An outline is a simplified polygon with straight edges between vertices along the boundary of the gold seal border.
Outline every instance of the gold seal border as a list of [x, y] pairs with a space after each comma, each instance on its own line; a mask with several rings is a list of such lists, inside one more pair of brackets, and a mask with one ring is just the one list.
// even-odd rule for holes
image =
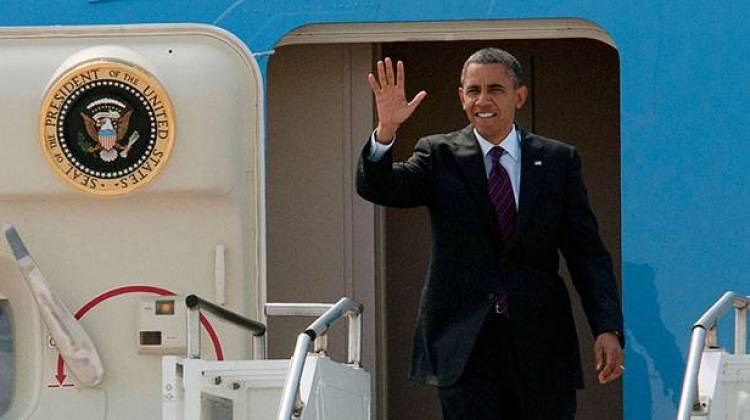
[[[87, 60], [67, 70], [54, 80], [46, 92], [41, 104], [39, 115], [39, 137], [42, 151], [48, 163], [59, 177], [67, 184], [82, 192], [98, 197], [111, 197], [125, 195], [140, 189], [151, 183], [164, 169], [169, 160], [174, 146], [175, 128], [174, 108], [169, 97], [159, 81], [148, 71], [132, 63], [115, 59], [105, 58], [99, 58], [92, 60]], [[63, 155], [63, 162], [58, 162], [48, 146], [48, 134], [50, 127], [47, 123], [48, 113], [53, 107], [55, 96], [62, 88], [74, 78], [82, 73], [97, 68], [103, 68], [107, 71], [117, 71], [124, 73], [131, 74], [151, 88], [163, 103], [165, 118], [167, 122], [168, 130], [166, 138], [159, 141], [158, 137], [152, 154], [163, 144], [163, 155], [155, 169], [151, 170], [149, 174], [133, 183], [119, 189], [91, 188], [71, 179], [61, 165], [66, 164], [73, 167], [72, 163]], [[130, 178], [131, 174], [118, 178], [99, 178], [85, 174], [81, 176], [107, 183], [118, 180]], [[58, 115], [52, 128], [56, 144], [60, 147], [57, 127]], [[137, 90], [140, 94], [144, 95], [143, 88], [135, 85], [125, 80], [118, 80]], [[62, 106], [75, 90], [65, 94], [59, 105]], [[138, 173], [147, 162], [143, 163], [132, 173]], [[110, 77], [101, 77], [96, 80], [117, 80]]]

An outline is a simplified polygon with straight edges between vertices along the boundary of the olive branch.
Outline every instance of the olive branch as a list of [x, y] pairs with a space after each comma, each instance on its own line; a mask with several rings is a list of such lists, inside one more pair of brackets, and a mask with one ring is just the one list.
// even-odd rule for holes
[[78, 135], [78, 146], [83, 152], [88, 153], [92, 153], [96, 152], [98, 148], [98, 144], [89, 140], [85, 133], [79, 130]]

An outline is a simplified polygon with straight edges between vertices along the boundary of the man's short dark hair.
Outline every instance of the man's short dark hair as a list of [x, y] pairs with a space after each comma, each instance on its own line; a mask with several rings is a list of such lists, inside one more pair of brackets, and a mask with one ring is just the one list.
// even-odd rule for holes
[[460, 81], [463, 86], [467, 69], [470, 64], [500, 64], [504, 65], [510, 74], [513, 80], [515, 89], [523, 84], [523, 71], [520, 62], [511, 54], [504, 50], [497, 48], [484, 48], [473, 53], [465, 62], [462, 69]]

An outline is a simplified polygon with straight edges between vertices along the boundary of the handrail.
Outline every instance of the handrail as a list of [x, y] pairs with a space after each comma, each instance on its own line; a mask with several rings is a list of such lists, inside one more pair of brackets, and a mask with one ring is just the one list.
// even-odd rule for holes
[[726, 293], [705, 312], [692, 327], [691, 340], [676, 420], [689, 420], [692, 413], [702, 409], [698, 384], [698, 377], [703, 352], [705, 348], [719, 348], [717, 330], [718, 321], [726, 315], [733, 306], [736, 312], [735, 319], [735, 354], [746, 354], [747, 324], [747, 312], [750, 298], [730, 291]]
[[324, 336], [330, 326], [345, 316], [349, 318], [349, 348], [348, 363], [359, 366], [361, 358], [361, 315], [363, 307], [360, 303], [344, 296], [333, 306], [322, 304], [266, 304], [266, 310], [268, 314], [281, 315], [307, 315], [307, 313], [316, 313], [328, 306], [324, 313], [305, 329], [298, 337], [290, 365], [290, 369], [284, 386], [279, 408], [277, 420], [289, 420], [301, 414], [302, 406], [298, 396], [300, 382], [307, 354], [313, 341], [320, 336]]
[[267, 316], [321, 316], [335, 304], [323, 303], [265, 303], [265, 311]]
[[200, 311], [203, 310], [211, 313], [226, 321], [250, 331], [257, 337], [254, 355], [256, 359], [263, 359], [265, 355], [265, 336], [267, 327], [260, 322], [249, 319], [227, 309], [214, 304], [193, 294], [185, 297], [185, 303], [188, 309], [187, 330], [187, 358], [195, 359], [200, 357]]
[[[327, 311], [334, 306], [334, 304], [322, 303], [265, 303], [265, 312], [267, 317], [274, 316], [293, 316], [318, 317], [322, 315]], [[328, 344], [327, 335], [320, 335], [313, 340], [313, 352], [319, 354], [327, 354], [327, 350]], [[350, 340], [351, 344], [354, 340]]]

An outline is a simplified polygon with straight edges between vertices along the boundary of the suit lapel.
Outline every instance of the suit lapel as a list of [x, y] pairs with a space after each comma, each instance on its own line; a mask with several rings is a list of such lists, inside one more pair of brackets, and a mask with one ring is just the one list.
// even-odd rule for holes
[[544, 150], [542, 143], [538, 141], [534, 135], [530, 135], [527, 131], [521, 130], [521, 146], [522, 152], [521, 183], [519, 195], [519, 206], [517, 214], [517, 225], [513, 236], [507, 248], [511, 247], [523, 233], [528, 222], [542, 183], [545, 169]]
[[469, 126], [462, 130], [460, 135], [454, 145], [454, 155], [463, 176], [466, 182], [470, 192], [480, 209], [483, 215], [491, 227], [499, 232], [498, 224], [489, 200], [487, 180], [482, 152], [471, 126]]

